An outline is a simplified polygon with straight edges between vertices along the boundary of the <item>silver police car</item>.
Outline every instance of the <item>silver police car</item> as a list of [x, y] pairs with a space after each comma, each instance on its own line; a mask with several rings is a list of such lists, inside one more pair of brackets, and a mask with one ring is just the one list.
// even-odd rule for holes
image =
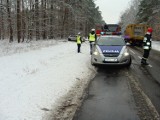
[[124, 40], [121, 36], [116, 36], [110, 35], [112, 36], [100, 36], [98, 40], [96, 42], [94, 46], [93, 44], [91, 59], [91, 64], [94, 65], [123, 65], [130, 66], [131, 64], [131, 56], [128, 51], [128, 49]]

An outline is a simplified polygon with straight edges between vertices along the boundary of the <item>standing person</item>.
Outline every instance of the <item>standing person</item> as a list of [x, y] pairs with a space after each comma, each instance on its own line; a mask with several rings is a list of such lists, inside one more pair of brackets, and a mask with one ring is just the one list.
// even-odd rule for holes
[[79, 32], [77, 36], [77, 48], [78, 46], [77, 52], [80, 53], [81, 53], [81, 49], [80, 51], [82, 40], [81, 33]]
[[147, 32], [144, 37], [143, 43], [143, 47], [144, 51], [143, 56], [141, 60], [141, 64], [146, 65], [148, 65], [147, 60], [148, 59], [151, 48], [152, 38], [152, 30], [153, 32], [152, 28], [149, 28], [148, 27]]
[[104, 30], [105, 32], [109, 31], [108, 25], [105, 23], [104, 26]]
[[90, 43], [90, 54], [92, 54], [92, 47], [95, 42], [96, 42], [97, 38], [97, 36], [95, 32], [95, 29], [92, 29], [88, 36], [88, 39]]

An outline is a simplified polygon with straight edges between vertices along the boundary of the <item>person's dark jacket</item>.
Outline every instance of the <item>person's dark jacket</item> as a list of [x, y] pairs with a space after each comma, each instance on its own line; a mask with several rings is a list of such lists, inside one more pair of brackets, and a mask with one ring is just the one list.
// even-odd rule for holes
[[150, 34], [145, 34], [143, 42], [143, 49], [150, 50], [151, 50], [152, 40], [152, 35]]

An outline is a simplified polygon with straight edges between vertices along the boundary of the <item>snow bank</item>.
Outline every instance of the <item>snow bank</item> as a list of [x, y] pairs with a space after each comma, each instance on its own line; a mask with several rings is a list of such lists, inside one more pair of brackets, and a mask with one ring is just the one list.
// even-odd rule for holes
[[[40, 46], [41, 41], [33, 43], [17, 44], [15, 43], [11, 44], [7, 47], [4, 42], [1, 46], [5, 47], [0, 53], [1, 54], [0, 61], [0, 100], [1, 98], [0, 107], [0, 120], [41, 120], [46, 118], [46, 114], [51, 114], [58, 105], [58, 100], [65, 95], [69, 93], [71, 89], [78, 83], [76, 82], [82, 80], [82, 84], [86, 84], [85, 80], [89, 79], [91, 73], [94, 69], [90, 64], [89, 45], [85, 43], [82, 46], [82, 53], [77, 53], [76, 51], [77, 47], [76, 43], [72, 42], [60, 42], [50, 41], [44, 42]], [[44, 46], [46, 48], [40, 48]], [[8, 52], [5, 50], [8, 49]]]
[[[83, 43], [81, 48], [83, 53], [76, 53], [77, 47], [76, 42], [58, 41], [53, 40], [51, 41], [32, 41], [29, 43], [21, 43], [19, 44], [15, 42], [11, 44], [6, 41], [0, 41], [0, 78], [0, 100], [1, 98], [0, 107], [0, 120], [42, 120], [46, 119], [48, 120], [54, 118], [58, 113], [61, 118], [61, 111], [55, 111], [58, 107], [69, 106], [67, 107], [73, 106], [76, 110], [77, 103], [76, 103], [82, 94], [85, 87], [88, 84], [90, 76], [96, 69], [90, 65], [89, 44], [87, 43]], [[160, 42], [153, 41], [152, 48], [160, 51]], [[61, 102], [64, 105], [60, 105]], [[68, 114], [65, 116], [64, 117], [68, 116]]]
[[159, 51], [160, 51], [160, 41], [153, 41], [152, 44], [152, 49]]

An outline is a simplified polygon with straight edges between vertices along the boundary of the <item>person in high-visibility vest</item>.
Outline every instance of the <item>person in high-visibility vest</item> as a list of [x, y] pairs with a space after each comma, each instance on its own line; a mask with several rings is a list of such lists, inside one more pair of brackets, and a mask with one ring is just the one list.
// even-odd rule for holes
[[77, 52], [80, 53], [81, 53], [81, 51], [80, 47], [81, 49], [82, 39], [80, 31], [77, 36], [77, 48], [78, 46]]
[[152, 38], [152, 30], [153, 32], [152, 28], [148, 28], [147, 32], [144, 37], [143, 43], [143, 47], [144, 51], [143, 56], [141, 60], [141, 64], [146, 65], [148, 65], [147, 60], [148, 59], [151, 48]]
[[90, 54], [92, 54], [92, 49], [93, 43], [94, 45], [97, 39], [97, 36], [95, 32], [95, 29], [92, 29], [88, 36], [88, 39], [90, 43]]

